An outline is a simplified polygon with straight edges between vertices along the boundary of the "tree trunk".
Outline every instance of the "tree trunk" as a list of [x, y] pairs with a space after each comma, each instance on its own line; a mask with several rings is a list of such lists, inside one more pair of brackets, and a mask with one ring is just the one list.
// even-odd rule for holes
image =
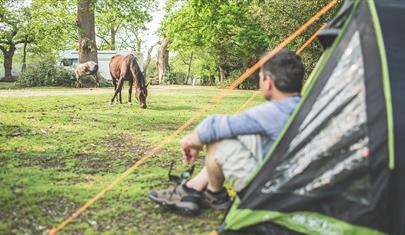
[[219, 77], [220, 83], [223, 83], [226, 78], [226, 71], [223, 67], [223, 65], [219, 65]]
[[137, 37], [136, 42], [135, 49], [136, 47], [136, 52], [141, 53], [142, 41], [142, 39]]
[[164, 80], [167, 74], [166, 75], [168, 68], [168, 56], [169, 58], [168, 43], [169, 43], [167, 39], [163, 39], [160, 44], [161, 44], [158, 51], [157, 67], [158, 77], [158, 83], [161, 84]]
[[188, 64], [187, 63], [188, 67], [188, 71], [186, 75], [185, 82], [186, 85], [188, 82], [189, 77], [190, 75], [191, 67], [193, 56], [193, 52], [191, 52], [191, 53]]
[[9, 82], [14, 81], [13, 77], [12, 76], [12, 69], [13, 57], [16, 49], [14, 44], [10, 44], [8, 50], [2, 50], [4, 57], [3, 66], [4, 64], [5, 76], [3, 80], [4, 81]]
[[26, 66], [27, 68], [26, 63], [27, 47], [28, 42], [27, 37], [24, 42], [23, 51], [23, 59], [22, 64], [21, 73], [24, 73], [26, 70]]
[[208, 76], [210, 77], [210, 86], [214, 85], [215, 83], [215, 76], [213, 75]]
[[113, 28], [111, 28], [110, 31], [111, 35], [110, 42], [110, 49], [112, 50], [116, 50], [116, 35], [117, 31]]
[[95, 34], [95, 0], [78, 0], [77, 9], [77, 21], [79, 41], [79, 60], [81, 64], [88, 61], [93, 61], [98, 63], [97, 49], [96, 45]]
[[149, 65], [151, 61], [151, 54], [153, 49], [156, 45], [157, 44], [153, 45], [148, 49], [147, 53], [146, 57], [147, 56], [145, 61], [143, 69], [144, 77], [147, 78], [147, 72]]

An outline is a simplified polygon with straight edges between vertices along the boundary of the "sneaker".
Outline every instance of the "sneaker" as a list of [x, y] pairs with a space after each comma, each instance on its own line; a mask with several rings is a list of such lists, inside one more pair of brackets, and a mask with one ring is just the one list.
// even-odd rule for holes
[[206, 188], [202, 193], [201, 205], [206, 208], [218, 209], [221, 210], [225, 211], [230, 207], [231, 203], [231, 201], [226, 189], [224, 187], [221, 191], [217, 192], [212, 192]]
[[201, 193], [193, 189], [187, 188], [185, 184], [181, 184], [174, 187], [167, 189], [159, 191], [155, 190], [151, 190], [149, 194], [149, 198], [153, 201], [165, 207], [173, 208], [178, 209], [185, 213], [197, 214], [200, 208], [199, 204], [201, 199]]

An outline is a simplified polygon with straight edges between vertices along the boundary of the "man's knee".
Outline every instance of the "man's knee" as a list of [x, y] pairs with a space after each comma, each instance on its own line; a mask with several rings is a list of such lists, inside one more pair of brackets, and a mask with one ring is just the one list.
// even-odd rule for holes
[[225, 179], [226, 178], [238, 191], [243, 188], [248, 177], [254, 170], [257, 166], [259, 162], [260, 156], [258, 153], [261, 149], [257, 149], [260, 143], [260, 139], [252, 137], [254, 141], [247, 141], [250, 137], [247, 136], [243, 138], [226, 139], [209, 145], [206, 161], [206, 167], [217, 171], [219, 170]]
[[238, 140], [236, 139], [224, 139], [208, 144], [207, 147], [207, 154], [205, 160], [207, 165], [208, 163], [212, 164], [216, 164], [220, 166], [221, 165], [221, 161], [219, 161], [218, 156], [224, 155], [225, 154], [226, 155], [227, 150], [232, 149], [232, 145], [233, 146], [240, 144]]
[[223, 140], [219, 140], [221, 141], [218, 141], [211, 143], [207, 145], [207, 156], [208, 158], [212, 158], [215, 155], [219, 148], [222, 143], [223, 145]]
[[207, 145], [207, 154], [205, 158], [205, 164], [206, 166], [211, 168], [214, 167], [219, 166], [217, 161], [215, 158], [216, 153], [217, 153], [220, 146], [222, 142], [223, 141], [216, 141], [218, 142], [214, 142]]

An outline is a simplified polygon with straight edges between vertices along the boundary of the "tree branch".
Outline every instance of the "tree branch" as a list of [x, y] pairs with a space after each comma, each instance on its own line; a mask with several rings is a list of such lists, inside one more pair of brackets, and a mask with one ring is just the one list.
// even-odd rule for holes
[[9, 44], [9, 41], [5, 40], [0, 40], [0, 44]]
[[24, 40], [19, 40], [13, 43], [15, 45], [17, 45], [23, 43], [31, 43], [36, 42], [32, 39], [28, 40], [22, 39]]
[[122, 21], [121, 21], [114, 30], [115, 30], [117, 33], [120, 28], [122, 24]]
[[102, 35], [96, 34], [97, 37], [101, 39], [106, 43], [109, 45], [110, 45], [110, 43], [106, 38], [101, 36]]

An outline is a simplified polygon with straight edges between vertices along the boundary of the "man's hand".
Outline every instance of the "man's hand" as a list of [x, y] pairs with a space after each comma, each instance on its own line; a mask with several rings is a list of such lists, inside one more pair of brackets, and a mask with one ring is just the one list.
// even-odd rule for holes
[[199, 140], [199, 139], [195, 132], [193, 132], [193, 133], [185, 137], [180, 141], [180, 145], [184, 163], [194, 163], [199, 153], [203, 146]]

